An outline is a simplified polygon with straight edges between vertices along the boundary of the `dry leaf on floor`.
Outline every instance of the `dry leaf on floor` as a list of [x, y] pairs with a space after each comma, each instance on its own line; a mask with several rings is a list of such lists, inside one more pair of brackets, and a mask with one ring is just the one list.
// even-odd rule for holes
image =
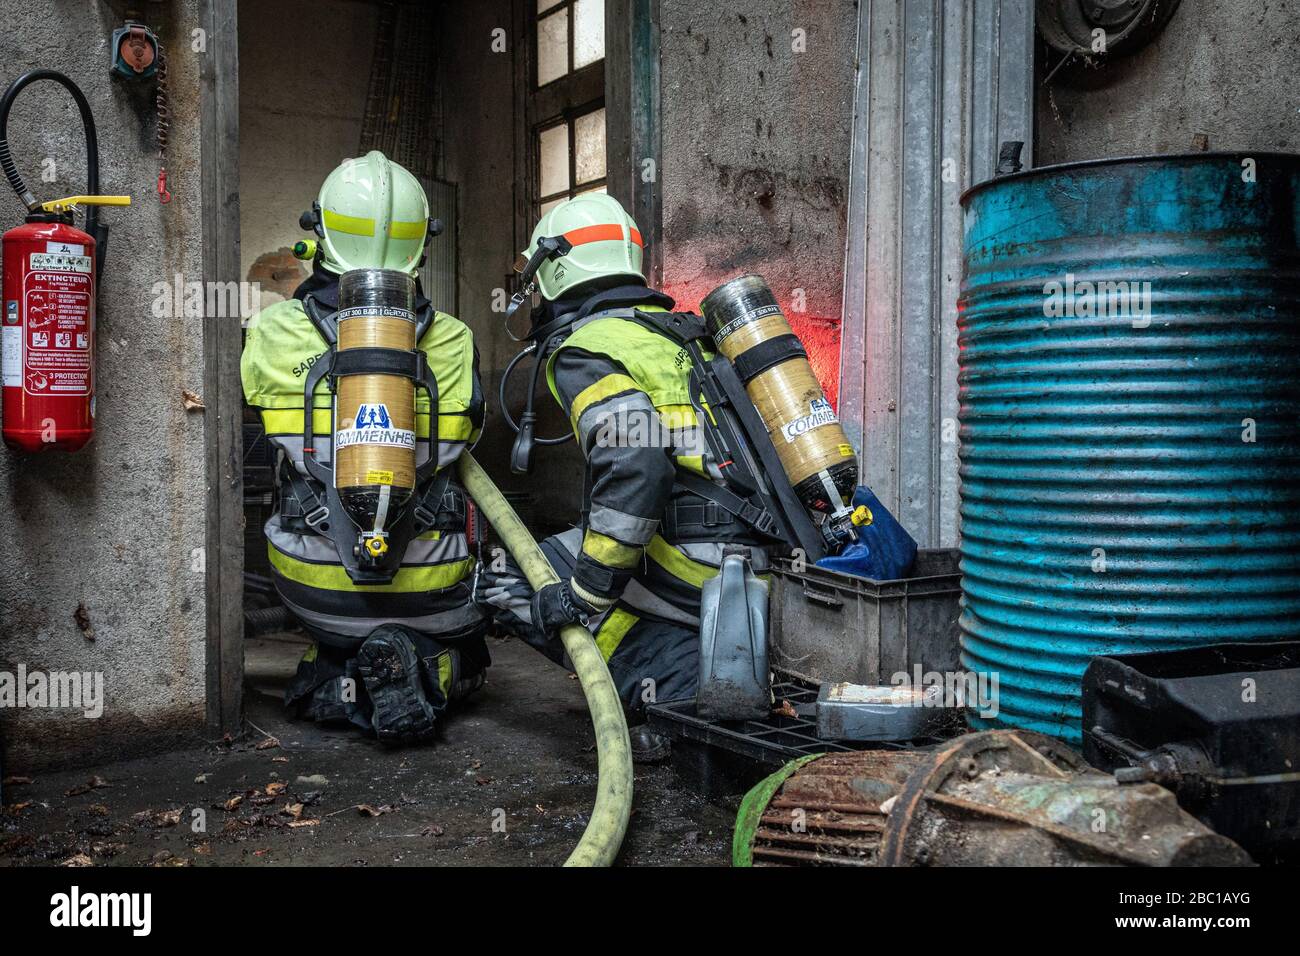
[[147, 823], [157, 827], [168, 827], [178, 825], [182, 814], [182, 807], [168, 810], [158, 810], [148, 809], [135, 814], [131, 818], [135, 823], [143, 824]]
[[185, 411], [205, 410], [205, 406], [199, 395], [192, 391], [187, 389], [182, 389], [182, 393], [183, 403]]
[[88, 856], [84, 854], [76, 854], [59, 864], [64, 867], [90, 867], [94, 866], [93, 860]]
[[76, 796], [84, 794], [96, 789], [111, 787], [113, 785], [101, 777], [94, 775], [86, 783], [77, 785], [66, 791], [65, 796]]
[[272, 749], [280, 747], [280, 743], [277, 738], [272, 737], [268, 737], [257, 744], [254, 749], [258, 751]]
[[287, 824], [291, 828], [299, 828], [316, 826], [320, 824], [320, 819], [308, 819], [304, 820], [300, 819], [291, 821]]
[[283, 793], [287, 786], [284, 782], [275, 781], [268, 784], [265, 789], [265, 794], [273, 796]]

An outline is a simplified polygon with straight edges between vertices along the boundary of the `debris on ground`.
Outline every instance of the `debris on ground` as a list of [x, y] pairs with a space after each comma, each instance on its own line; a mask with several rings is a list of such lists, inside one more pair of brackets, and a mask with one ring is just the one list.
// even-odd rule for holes
[[96, 775], [91, 777], [86, 783], [75, 786], [66, 791], [65, 795], [70, 797], [84, 794], [96, 789], [111, 787], [111, 783]]
[[175, 826], [179, 823], [184, 808], [180, 807], [167, 810], [147, 809], [132, 815], [131, 820], [138, 824], [149, 824], [158, 828]]

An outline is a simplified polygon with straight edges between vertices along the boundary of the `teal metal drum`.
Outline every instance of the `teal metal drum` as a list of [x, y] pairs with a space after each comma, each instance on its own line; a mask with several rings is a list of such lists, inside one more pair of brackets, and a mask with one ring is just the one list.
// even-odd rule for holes
[[964, 194], [964, 272], [959, 306], [963, 667], [997, 676], [997, 713], [971, 717], [974, 726], [1019, 726], [1080, 742], [1080, 677], [1092, 656], [1300, 637], [1300, 156], [1259, 153], [1149, 157], [1046, 167], [992, 180]]

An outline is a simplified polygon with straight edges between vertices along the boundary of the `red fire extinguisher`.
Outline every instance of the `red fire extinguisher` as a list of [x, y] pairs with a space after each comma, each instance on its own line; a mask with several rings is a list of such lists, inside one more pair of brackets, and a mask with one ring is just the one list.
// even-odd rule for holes
[[[25, 223], [3, 235], [3, 314], [0, 318], [0, 338], [3, 378], [3, 439], [11, 449], [30, 452], [56, 448], [75, 452], [93, 437], [95, 405], [95, 329], [97, 277], [102, 267], [108, 228], [98, 222], [97, 205], [129, 205], [130, 196], [97, 196], [99, 171], [96, 132], [89, 105], [80, 89], [62, 73], [37, 69], [18, 78], [0, 100], [0, 168], [28, 210]], [[11, 157], [7, 139], [7, 122], [13, 99], [29, 83], [46, 78], [67, 87], [81, 112], [87, 147], [87, 194], [40, 203], [28, 190]], [[87, 205], [84, 231], [73, 226], [73, 208], [78, 205]]]

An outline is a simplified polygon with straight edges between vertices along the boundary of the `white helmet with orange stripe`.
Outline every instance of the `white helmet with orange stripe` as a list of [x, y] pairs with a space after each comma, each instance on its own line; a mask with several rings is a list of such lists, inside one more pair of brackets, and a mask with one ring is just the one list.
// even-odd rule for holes
[[646, 281], [642, 269], [643, 241], [635, 223], [615, 198], [604, 194], [588, 193], [563, 201], [543, 215], [532, 233], [529, 248], [522, 253], [517, 267], [527, 288], [534, 278], [544, 298], [554, 301], [570, 290], [587, 283], [612, 277]]

